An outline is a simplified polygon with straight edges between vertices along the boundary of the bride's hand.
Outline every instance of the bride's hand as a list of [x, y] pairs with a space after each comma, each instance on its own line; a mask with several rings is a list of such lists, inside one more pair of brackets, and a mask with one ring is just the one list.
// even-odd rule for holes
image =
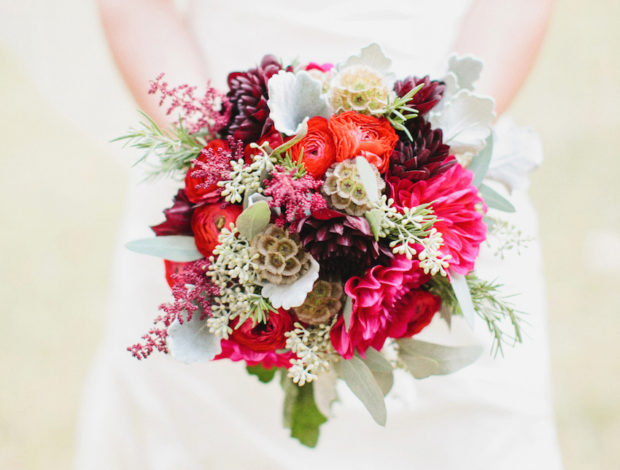
[[553, 0], [474, 0], [469, 12], [465, 18], [455, 46], [456, 51], [463, 54], [473, 54], [484, 60], [484, 66], [480, 81], [476, 86], [477, 90], [493, 96], [496, 101], [496, 111], [498, 115], [506, 110], [521, 87], [533, 65], [548, 26]]

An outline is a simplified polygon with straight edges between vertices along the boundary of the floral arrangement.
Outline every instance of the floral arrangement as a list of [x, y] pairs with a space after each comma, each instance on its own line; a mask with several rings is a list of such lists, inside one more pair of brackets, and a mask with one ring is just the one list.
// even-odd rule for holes
[[152, 329], [128, 351], [141, 360], [157, 350], [186, 363], [225, 359], [245, 362], [249, 373], [268, 383], [278, 371], [285, 394], [285, 424], [304, 445], [314, 446], [336, 395], [336, 383], [341, 378], [358, 397], [378, 424], [386, 423], [384, 396], [392, 386], [394, 368], [403, 368], [417, 378], [451, 373], [475, 361], [482, 349], [478, 346], [450, 347], [414, 339], [438, 314], [449, 323], [452, 315], [463, 315], [469, 323], [480, 316], [493, 334], [495, 352], [508, 340], [520, 342], [519, 316], [498, 294], [499, 285], [479, 279], [474, 270], [480, 247], [495, 221], [486, 215], [488, 207], [512, 212], [512, 205], [483, 182], [492, 151], [493, 99], [475, 94], [473, 85], [481, 70], [480, 62], [470, 57], [451, 57], [447, 74], [440, 80], [412, 77], [397, 80], [390, 71], [390, 61], [374, 43], [340, 64], [284, 65], [272, 56], [265, 56], [256, 68], [229, 74], [226, 94], [210, 87], [199, 97], [195, 86], [170, 87], [160, 75], [149, 89], [178, 121], [170, 129], [162, 129], [146, 116], [140, 128], [119, 139], [145, 151], [143, 160], [152, 175], [180, 176], [184, 181], [161, 224], [151, 227], [157, 237], [129, 242], [129, 249], [163, 258], [173, 300], [163, 305]]

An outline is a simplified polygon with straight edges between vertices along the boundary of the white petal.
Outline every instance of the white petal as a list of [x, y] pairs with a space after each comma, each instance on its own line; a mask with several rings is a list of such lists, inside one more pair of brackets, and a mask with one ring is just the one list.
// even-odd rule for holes
[[185, 321], [181, 324], [177, 319], [168, 327], [168, 346], [171, 355], [177, 360], [187, 364], [195, 362], [203, 362], [211, 360], [221, 352], [221, 346], [220, 339], [209, 331], [206, 320], [200, 320], [200, 313], [195, 311], [191, 321]]
[[279, 73], [271, 77], [268, 83], [269, 96], [268, 103], [271, 117], [277, 130], [287, 135], [293, 135], [297, 133], [301, 124], [310, 117], [317, 116], [329, 118], [332, 113], [326, 97], [322, 95], [322, 83], [303, 70], [297, 73], [281, 71]]
[[319, 275], [319, 264], [311, 257], [311, 264], [309, 270], [295, 282], [289, 285], [278, 285], [267, 282], [263, 284], [262, 292], [262, 296], [268, 298], [274, 307], [288, 309], [302, 305], [304, 302], [308, 293], [312, 290], [314, 283]]

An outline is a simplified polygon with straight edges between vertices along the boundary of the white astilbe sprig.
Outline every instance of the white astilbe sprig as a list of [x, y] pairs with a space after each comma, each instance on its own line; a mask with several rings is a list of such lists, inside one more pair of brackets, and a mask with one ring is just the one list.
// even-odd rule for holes
[[268, 300], [260, 295], [260, 287], [257, 283], [257, 277], [252, 262], [255, 256], [251, 254], [249, 241], [244, 237], [240, 235], [238, 230], [232, 222], [229, 229], [223, 228], [218, 237], [218, 243], [211, 257], [207, 275], [220, 290], [220, 295], [214, 298], [211, 308], [212, 315], [207, 321], [210, 332], [221, 338], [227, 339], [232, 332], [229, 322], [238, 317], [237, 326], [241, 326], [247, 319], [252, 318], [254, 322], [264, 322], [269, 311], [275, 310]]
[[234, 204], [242, 202], [244, 194], [263, 193], [263, 189], [261, 184], [263, 180], [274, 168], [274, 163], [273, 158], [261, 147], [257, 147], [262, 151], [252, 157], [254, 162], [247, 166], [243, 158], [231, 162], [231, 169], [228, 180], [218, 182], [218, 186], [224, 188], [221, 195], [226, 201]]
[[[404, 254], [409, 260], [417, 256], [420, 261], [420, 266], [426, 273], [446, 275], [446, 270], [449, 264], [450, 255], [443, 255], [440, 250], [443, 243], [443, 235], [432, 226], [438, 220], [432, 209], [432, 204], [423, 204], [412, 208], [404, 207], [400, 210], [395, 207], [393, 199], [382, 196], [380, 201], [367, 217], [377, 237], [388, 239], [390, 247], [395, 254]], [[422, 245], [422, 250], [416, 249], [414, 245]]]
[[297, 358], [289, 360], [292, 365], [288, 371], [288, 377], [292, 378], [293, 382], [301, 386], [316, 379], [320, 373], [329, 369], [330, 365], [329, 358], [336, 353], [331, 343], [330, 334], [334, 321], [330, 323], [321, 325], [305, 327], [298, 322], [294, 323], [295, 329], [284, 334], [287, 338], [286, 343], [286, 348], [296, 354]]

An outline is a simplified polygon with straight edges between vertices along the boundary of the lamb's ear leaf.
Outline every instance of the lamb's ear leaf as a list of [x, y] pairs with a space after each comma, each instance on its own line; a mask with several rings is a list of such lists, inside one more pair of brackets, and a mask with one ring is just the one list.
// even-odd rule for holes
[[128, 249], [137, 253], [149, 255], [175, 262], [191, 262], [203, 258], [203, 256], [196, 247], [194, 236], [171, 235], [169, 236], [160, 236], [152, 238], [142, 239], [131, 241], [125, 245]]
[[485, 184], [480, 184], [479, 191], [485, 202], [489, 207], [505, 212], [512, 213], [516, 211], [515, 207], [507, 200], [496, 191], [490, 187]]
[[393, 368], [389, 361], [378, 351], [371, 347], [366, 350], [366, 356], [363, 360], [370, 370], [382, 391], [384, 396], [391, 390], [394, 381], [393, 374]]
[[353, 356], [350, 360], [342, 360], [336, 363], [336, 369], [339, 375], [345, 382], [354, 394], [357, 396], [367, 409], [375, 421], [382, 426], [385, 426], [387, 415], [383, 392], [368, 366], [357, 356]]
[[269, 223], [271, 216], [271, 212], [267, 201], [263, 200], [255, 203], [245, 209], [236, 219], [236, 225], [241, 235], [251, 241], [254, 237], [265, 229]]
[[482, 347], [476, 345], [455, 347], [426, 342], [409, 338], [397, 340], [400, 359], [404, 362], [408, 370], [415, 378], [420, 379], [435, 375], [446, 375], [457, 371], [471, 364], [479, 357], [482, 352]]

